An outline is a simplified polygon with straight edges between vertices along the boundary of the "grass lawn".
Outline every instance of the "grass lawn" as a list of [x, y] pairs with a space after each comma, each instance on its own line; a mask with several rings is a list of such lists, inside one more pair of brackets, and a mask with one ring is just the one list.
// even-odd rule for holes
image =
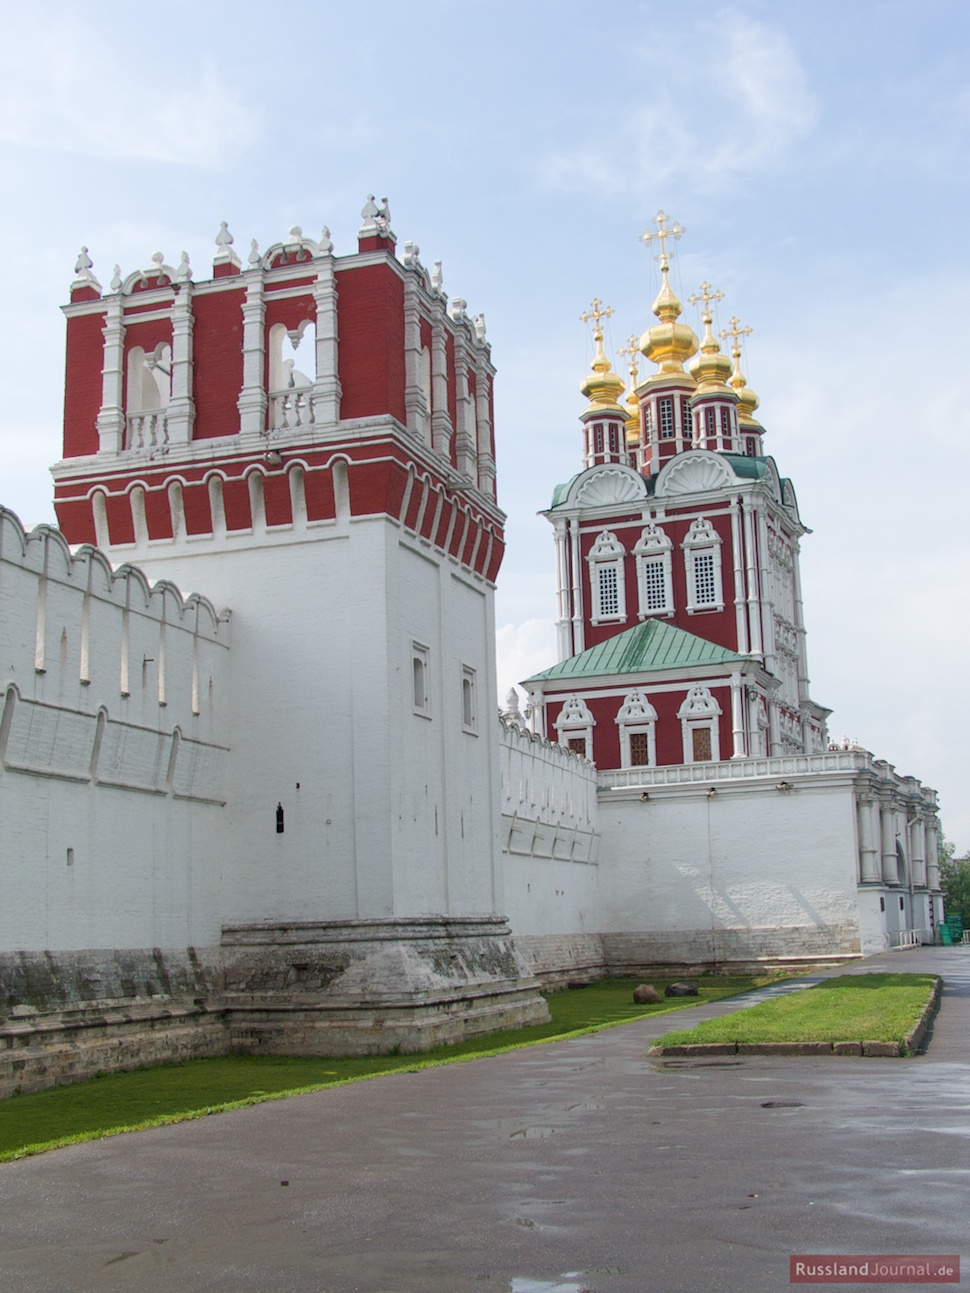
[[656, 1041], [657, 1046], [711, 1043], [840, 1042], [901, 1042], [914, 1027], [933, 992], [936, 978], [930, 975], [886, 973], [842, 976], [715, 1020], [700, 1023], [694, 1028], [671, 1031]]
[[[0, 1100], [0, 1162], [52, 1148], [130, 1130], [185, 1120], [271, 1099], [401, 1071], [410, 1072], [440, 1064], [473, 1059], [521, 1047], [608, 1028], [649, 1015], [715, 1001], [770, 982], [771, 978], [704, 976], [698, 979], [698, 998], [673, 998], [652, 1006], [636, 1006], [631, 995], [639, 979], [600, 980], [583, 989], [558, 992], [549, 996], [550, 1024], [495, 1034], [418, 1054], [355, 1058], [291, 1058], [236, 1056], [198, 1060], [106, 1075], [89, 1081]], [[669, 980], [649, 980], [661, 991]]]

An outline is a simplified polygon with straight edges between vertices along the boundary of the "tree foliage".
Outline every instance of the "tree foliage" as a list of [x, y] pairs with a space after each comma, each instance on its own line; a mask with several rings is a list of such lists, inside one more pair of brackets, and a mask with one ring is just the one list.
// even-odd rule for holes
[[946, 915], [961, 915], [965, 928], [970, 927], [970, 856], [960, 858], [954, 857], [955, 847], [941, 839], [939, 852], [941, 885], [944, 898], [944, 908]]

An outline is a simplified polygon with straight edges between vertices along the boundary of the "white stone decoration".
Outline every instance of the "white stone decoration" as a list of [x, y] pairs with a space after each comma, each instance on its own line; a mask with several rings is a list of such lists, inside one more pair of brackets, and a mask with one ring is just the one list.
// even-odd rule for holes
[[636, 562], [638, 597], [638, 617], [642, 620], [650, 616], [671, 614], [674, 610], [672, 579], [672, 542], [664, 530], [654, 522], [650, 522], [643, 530], [633, 550]]
[[701, 450], [694, 450], [674, 456], [658, 475], [655, 493], [658, 497], [711, 491], [728, 487], [737, 484], [737, 477], [721, 456], [712, 452]]
[[99, 292], [101, 291], [101, 285], [92, 272], [93, 262], [88, 253], [88, 247], [82, 246], [75, 265], [75, 279], [72, 285], [72, 291], [81, 288], [91, 288]]
[[327, 254], [333, 252], [333, 244], [329, 227], [324, 225], [322, 229], [319, 245], [319, 250], [321, 254]]
[[434, 261], [431, 277], [431, 290], [433, 295], [444, 296], [443, 280], [442, 260]]
[[[621, 761], [619, 766], [626, 768], [637, 766], [656, 766], [656, 723], [658, 718], [657, 711], [639, 689], [635, 688], [627, 694], [617, 714], [615, 721], [619, 729]], [[645, 734], [647, 738], [647, 760], [645, 764], [641, 760], [634, 764], [631, 747], [631, 736]]]
[[[688, 692], [678, 712], [682, 724], [683, 760], [685, 764], [699, 762], [716, 762], [720, 760], [719, 737], [719, 721], [722, 711], [708, 686], [696, 683]], [[698, 757], [695, 733], [709, 732], [710, 759]]]
[[626, 617], [625, 582], [625, 549], [615, 534], [608, 530], [603, 530], [597, 538], [587, 556], [592, 604], [592, 623], [625, 621]]
[[113, 270], [113, 275], [109, 285], [112, 293], [117, 293], [121, 291], [123, 282], [120, 265], [116, 264]]
[[580, 476], [570, 489], [568, 501], [584, 507], [592, 508], [617, 504], [630, 503], [644, 499], [647, 495], [646, 483], [642, 475], [630, 468], [615, 464], [591, 468]]
[[475, 316], [472, 320], [472, 324], [476, 337], [479, 342], [484, 342], [486, 337], [486, 325], [484, 311]]
[[582, 751], [574, 751], [583, 754], [587, 759], [592, 757], [592, 730], [595, 725], [595, 720], [584, 700], [574, 693], [566, 699], [554, 725], [559, 735], [559, 743], [568, 749], [571, 741], [577, 742], [581, 740], [584, 747]]
[[468, 322], [467, 309], [467, 302], [464, 298], [458, 297], [453, 298], [448, 307], [448, 312], [451, 318], [456, 322]]
[[681, 546], [684, 550], [688, 595], [687, 611], [690, 615], [700, 611], [712, 611], [723, 610], [724, 604], [721, 553], [721, 539], [710, 520], [704, 517], [698, 517], [693, 521]]
[[175, 274], [175, 280], [180, 283], [187, 282], [191, 282], [192, 278], [191, 268], [188, 253], [183, 250], [181, 254], [181, 258]]
[[248, 262], [251, 268], [259, 268], [261, 261], [261, 255], [259, 251], [258, 241], [254, 237], [251, 241], [251, 248], [248, 258]]
[[412, 241], [406, 241], [404, 244], [402, 262], [405, 267], [415, 269], [419, 267], [419, 257], [420, 249], [418, 245]]

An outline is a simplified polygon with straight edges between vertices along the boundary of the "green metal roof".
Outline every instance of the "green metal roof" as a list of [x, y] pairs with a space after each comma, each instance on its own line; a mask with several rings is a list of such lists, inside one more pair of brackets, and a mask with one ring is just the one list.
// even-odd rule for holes
[[696, 665], [741, 662], [746, 658], [659, 620], [650, 619], [525, 680], [531, 682], [543, 680], [586, 678], [675, 669]]
[[735, 474], [738, 478], [763, 479], [766, 473], [768, 459], [764, 457], [756, 457], [725, 452], [720, 455], [728, 462]]

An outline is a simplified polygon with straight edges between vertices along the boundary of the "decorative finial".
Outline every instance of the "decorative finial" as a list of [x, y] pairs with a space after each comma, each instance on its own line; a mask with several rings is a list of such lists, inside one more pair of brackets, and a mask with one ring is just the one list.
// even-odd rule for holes
[[603, 333], [600, 324], [600, 319], [612, 317], [615, 312], [611, 306], [603, 307], [600, 298], [594, 298], [591, 304], [589, 312], [584, 311], [579, 320], [586, 323], [594, 321], [593, 335], [594, 341], [598, 344], [602, 343]]
[[303, 238], [303, 231], [301, 226], [297, 225], [292, 225], [289, 230], [288, 235], [287, 245], [295, 245], [301, 242]]
[[234, 239], [230, 232], [226, 221], [221, 221], [219, 232], [214, 240], [221, 251], [225, 251], [234, 244]]
[[123, 283], [120, 265], [116, 264], [113, 271], [113, 276], [110, 282], [110, 289], [112, 293], [116, 293], [120, 291]]
[[693, 305], [703, 304], [703, 312], [705, 316], [710, 315], [710, 302], [718, 302], [724, 298], [724, 293], [718, 289], [716, 290], [705, 280], [700, 286], [697, 292], [688, 297], [688, 302]]
[[508, 723], [514, 723], [520, 727], [524, 727], [524, 722], [521, 712], [518, 691], [514, 687], [509, 690], [506, 699], [506, 707], [502, 715]]
[[484, 312], [475, 316], [472, 321], [474, 330], [478, 341], [484, 343], [486, 336], [486, 325]]
[[79, 278], [90, 279], [94, 277], [91, 271], [93, 267], [93, 262], [89, 255], [87, 246], [82, 246], [75, 266], [75, 273]]
[[188, 253], [183, 250], [181, 254], [181, 258], [176, 273], [176, 281], [181, 282], [190, 282], [192, 277], [190, 263]]
[[741, 326], [740, 321], [736, 316], [732, 316], [728, 327], [720, 332], [721, 338], [726, 340], [729, 336], [732, 340], [732, 356], [736, 359], [740, 359], [740, 338], [750, 336], [754, 330], [749, 326]]
[[741, 339], [750, 336], [754, 330], [749, 326], [742, 326], [739, 319], [733, 315], [729, 322], [728, 328], [722, 330], [720, 334], [723, 340], [732, 339], [731, 353], [734, 363], [733, 371], [729, 379], [730, 386], [738, 393], [738, 423], [744, 429], [752, 429], [763, 430], [753, 415], [761, 402], [749, 385], [741, 369]]
[[438, 295], [443, 295], [443, 283], [442, 260], [435, 260], [433, 266], [431, 281], [432, 291]]
[[663, 273], [669, 268], [669, 260], [673, 253], [668, 251], [666, 243], [668, 238], [678, 241], [687, 229], [675, 221], [668, 227], [669, 218], [663, 210], [659, 210], [653, 222], [656, 226], [656, 230], [648, 229], [638, 237], [648, 249], [653, 242], [660, 242], [660, 254], [656, 257]]
[[324, 225], [322, 231], [320, 243], [319, 245], [321, 253], [328, 253], [333, 251], [333, 244], [330, 231], [328, 227]]
[[620, 347], [617, 353], [621, 355], [629, 356], [629, 370], [631, 378], [631, 385], [634, 390], [636, 388], [639, 369], [637, 358], [639, 354], [639, 339], [635, 334], [631, 334], [626, 347]]
[[361, 211], [361, 215], [364, 221], [365, 226], [375, 223], [376, 219], [380, 213], [379, 209], [375, 202], [373, 194], [368, 194], [365, 204]]
[[455, 322], [467, 321], [467, 301], [459, 296], [452, 299], [448, 311], [450, 316]]
[[251, 248], [248, 258], [248, 262], [251, 267], [258, 267], [261, 261], [261, 257], [257, 240], [254, 237], [251, 241]]
[[418, 263], [419, 252], [420, 250], [417, 244], [412, 241], [406, 241], [404, 247], [403, 264], [408, 267], [415, 268]]

